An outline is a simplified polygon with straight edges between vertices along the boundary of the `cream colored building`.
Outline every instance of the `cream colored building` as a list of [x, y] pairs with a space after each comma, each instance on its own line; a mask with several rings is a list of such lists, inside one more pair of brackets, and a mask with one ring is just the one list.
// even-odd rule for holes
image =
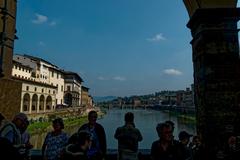
[[37, 113], [50, 112], [54, 110], [56, 106], [56, 99], [57, 87], [44, 82], [42, 82], [37, 79], [33, 76], [34, 74], [34, 69], [29, 66], [31, 65], [24, 65], [21, 63], [14, 60], [13, 59], [12, 78], [15, 80], [20, 82], [21, 84], [21, 92], [18, 94], [21, 94], [21, 97], [20, 112], [24, 112], [28, 114]]
[[64, 74], [62, 70], [61, 70], [55, 65], [43, 59], [36, 57], [28, 55], [21, 55], [17, 54], [13, 56], [13, 58], [14, 62], [18, 62], [17, 63], [30, 68], [31, 70], [32, 68], [31, 73], [25, 72], [27, 71], [23, 69], [23, 66], [20, 70], [19, 68], [14, 66], [13, 68], [12, 75], [16, 75], [21, 77], [30, 76], [29, 79], [38, 82], [52, 86], [56, 87], [56, 95], [55, 104], [58, 105], [63, 104], [64, 90]]
[[92, 98], [88, 92], [88, 88], [84, 87], [83, 88], [84, 91], [82, 93], [82, 84], [83, 80], [78, 74], [74, 72], [64, 71], [60, 69], [55, 65], [47, 61], [37, 57], [26, 55], [15, 54], [13, 58], [13, 62], [12, 75], [14, 79], [22, 83], [21, 96], [21, 105], [20, 110], [24, 112], [32, 114], [35, 113], [43, 113], [53, 111], [59, 106], [77, 107], [84, 106], [92, 106], [93, 102]]
[[54, 111], [54, 110], [56, 106], [56, 87], [46, 84], [42, 84], [42, 83], [24, 79], [21, 79], [15, 78], [22, 82], [21, 104], [21, 108], [20, 111], [23, 112], [31, 114], [32, 113], [36, 113], [49, 112]]

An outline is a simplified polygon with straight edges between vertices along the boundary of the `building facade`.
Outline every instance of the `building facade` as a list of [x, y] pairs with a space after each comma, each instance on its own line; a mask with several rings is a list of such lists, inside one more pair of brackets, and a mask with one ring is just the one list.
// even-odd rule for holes
[[82, 79], [77, 73], [71, 72], [64, 72], [64, 81], [65, 85], [64, 98], [64, 103], [71, 107], [79, 107], [81, 106], [82, 98], [82, 84], [83, 80]]
[[[21, 98], [20, 107], [19, 111], [29, 114], [53, 112], [59, 106], [74, 107], [80, 107], [82, 103], [86, 105], [89, 104], [93, 107], [93, 102], [92, 98], [88, 93], [88, 87], [87, 92], [82, 92], [82, 84], [83, 80], [78, 74], [74, 72], [64, 71], [59, 68], [51, 63], [47, 61], [37, 57], [26, 55], [15, 54], [13, 57], [12, 80], [13, 79], [17, 81], [21, 84], [21, 90], [19, 94], [21, 94]], [[83, 87], [85, 91], [87, 87]]]

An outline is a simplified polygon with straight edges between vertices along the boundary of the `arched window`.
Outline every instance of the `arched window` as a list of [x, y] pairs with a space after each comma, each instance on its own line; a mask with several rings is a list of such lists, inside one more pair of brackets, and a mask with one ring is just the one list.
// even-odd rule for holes
[[24, 93], [23, 100], [23, 112], [29, 111], [30, 103], [30, 96], [27, 92], [25, 95]]
[[44, 110], [44, 103], [45, 99], [43, 95], [41, 95], [40, 98], [39, 110], [41, 111]]
[[32, 98], [32, 111], [36, 111], [37, 106], [38, 102], [38, 97], [35, 93]]
[[46, 109], [49, 110], [52, 108], [52, 97], [50, 96], [48, 96], [46, 100]]

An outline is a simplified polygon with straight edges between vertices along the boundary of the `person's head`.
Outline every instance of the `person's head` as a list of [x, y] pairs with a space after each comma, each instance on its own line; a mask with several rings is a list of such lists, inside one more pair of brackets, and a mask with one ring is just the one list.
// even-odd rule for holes
[[194, 136], [185, 131], [181, 131], [178, 136], [179, 138], [179, 140], [182, 144], [187, 145], [189, 143], [190, 137]]
[[125, 122], [128, 123], [133, 123], [134, 121], [134, 114], [131, 112], [129, 112], [125, 114]]
[[53, 120], [52, 124], [54, 131], [62, 131], [60, 130], [64, 129], [64, 123], [62, 119], [63, 118], [57, 118]]
[[27, 128], [29, 124], [29, 122], [26, 114], [22, 113], [19, 113], [15, 115], [13, 119], [13, 122], [19, 130], [21, 132], [19, 133], [24, 133]]
[[175, 126], [174, 122], [173, 122], [170, 120], [164, 122], [168, 124], [171, 126], [172, 134], [174, 131], [174, 127], [175, 129], [174, 124]]
[[94, 125], [96, 122], [98, 116], [96, 111], [91, 111], [88, 113], [88, 117], [89, 123], [90, 125]]
[[172, 129], [170, 125], [166, 123], [159, 123], [156, 128], [159, 138], [164, 141], [168, 141], [168, 142], [172, 141], [173, 136], [172, 133]]
[[196, 145], [200, 145], [201, 143], [200, 137], [198, 136], [193, 136], [192, 141], [193, 144]]
[[91, 133], [90, 133], [87, 131], [83, 130], [77, 133], [77, 141], [76, 145], [77, 145], [83, 149], [84, 150], [86, 150], [90, 148], [92, 143], [92, 137]]

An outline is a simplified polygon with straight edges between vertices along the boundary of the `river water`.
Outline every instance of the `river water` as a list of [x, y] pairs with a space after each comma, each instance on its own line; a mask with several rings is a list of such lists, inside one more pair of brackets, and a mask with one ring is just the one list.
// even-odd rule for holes
[[[150, 149], [151, 147], [152, 142], [158, 139], [157, 133], [156, 130], [156, 125], [161, 122], [163, 122], [167, 120], [172, 120], [175, 124], [175, 128], [174, 135], [177, 140], [179, 131], [184, 130], [192, 134], [196, 134], [195, 124], [192, 123], [192, 122], [185, 119], [180, 118], [176, 116], [172, 116], [167, 112], [151, 110], [138, 109], [132, 110], [134, 109], [113, 109], [111, 110], [107, 110], [107, 114], [101, 119], [98, 120], [98, 124], [99, 122], [105, 129], [107, 140], [107, 148], [110, 149], [116, 149], [117, 147], [117, 141], [118, 140], [114, 139], [114, 134], [117, 127], [124, 125], [124, 117], [125, 113], [129, 112], [133, 112], [135, 117], [135, 124], [136, 126], [140, 131], [142, 133], [143, 139], [144, 140], [139, 143], [139, 148], [142, 149]], [[34, 148], [36, 148], [40, 149], [44, 139], [46, 135], [46, 133], [41, 134], [32, 136], [30, 141], [34, 146]], [[70, 135], [77, 131], [80, 126], [75, 126], [64, 131]]]

